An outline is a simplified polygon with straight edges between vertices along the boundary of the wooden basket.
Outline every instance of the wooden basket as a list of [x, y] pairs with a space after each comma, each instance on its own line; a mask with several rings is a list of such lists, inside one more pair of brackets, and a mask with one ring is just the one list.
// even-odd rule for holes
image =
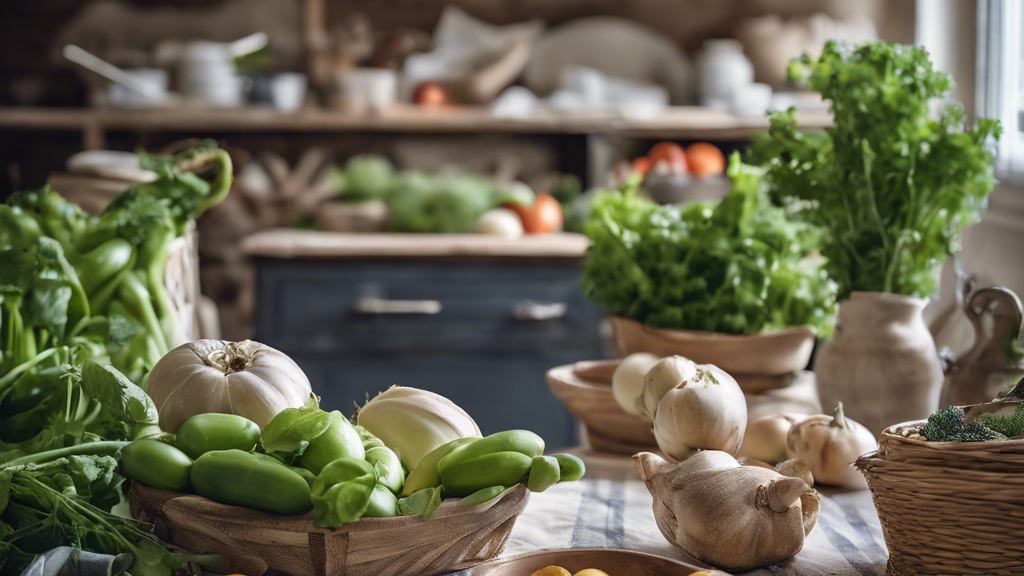
[[646, 352], [663, 357], [679, 354], [698, 363], [716, 365], [734, 377], [745, 392], [757, 392], [788, 386], [792, 380], [792, 374], [805, 369], [812, 353], [815, 337], [813, 330], [808, 327], [801, 327], [755, 335], [737, 335], [707, 332], [652, 328], [634, 320], [614, 315], [610, 317], [616, 344], [623, 355]]
[[221, 554], [219, 572], [258, 576], [271, 569], [297, 576], [430, 576], [471, 567], [496, 557], [502, 551], [516, 519], [526, 507], [530, 492], [520, 484], [486, 503], [467, 508], [457, 507], [457, 500], [445, 500], [428, 522], [422, 522], [418, 516], [387, 518], [366, 518], [337, 529], [314, 528], [312, 516], [282, 516], [218, 503], [200, 496], [167, 492], [133, 482], [127, 494], [134, 518], [155, 525], [157, 537], [196, 554]]
[[547, 372], [547, 381], [551, 391], [585, 427], [587, 442], [593, 450], [630, 456], [642, 451], [658, 451], [651, 424], [636, 416], [626, 413], [617, 403], [612, 392], [611, 383], [612, 375], [620, 360], [603, 361], [581, 362], [574, 365], [564, 365], [553, 368]]
[[198, 238], [195, 221], [190, 221], [184, 235], [173, 240], [164, 273], [164, 283], [175, 314], [178, 331], [175, 341], [167, 343], [173, 347], [201, 338], [198, 328], [197, 317], [200, 294]]
[[888, 576], [945, 576], [951, 574], [973, 576], [1020, 576], [1024, 571], [1024, 441], [961, 443], [926, 442], [918, 433], [924, 420], [891, 426], [882, 433], [879, 450], [858, 458], [856, 465], [867, 478], [889, 550]]

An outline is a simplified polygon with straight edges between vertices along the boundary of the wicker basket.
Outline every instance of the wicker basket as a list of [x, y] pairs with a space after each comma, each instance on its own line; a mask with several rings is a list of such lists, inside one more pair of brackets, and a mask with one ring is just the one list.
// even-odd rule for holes
[[966, 443], [927, 442], [917, 433], [925, 421], [914, 421], [893, 426], [883, 431], [877, 452], [865, 454], [855, 464], [866, 476], [882, 526], [889, 553], [887, 575], [892, 576], [1019, 576], [1024, 573], [1024, 440]]
[[529, 491], [521, 484], [482, 504], [470, 507], [459, 507], [456, 500], [445, 500], [428, 522], [422, 522], [417, 515], [388, 518], [365, 518], [337, 529], [314, 528], [312, 516], [281, 516], [215, 502], [199, 496], [167, 492], [133, 482], [128, 492], [128, 498], [134, 518], [154, 525], [158, 538], [196, 554], [220, 554], [221, 562], [217, 567], [218, 572], [259, 575], [271, 569], [297, 576], [429, 576], [468, 568], [497, 557], [502, 551], [516, 520], [528, 503]]

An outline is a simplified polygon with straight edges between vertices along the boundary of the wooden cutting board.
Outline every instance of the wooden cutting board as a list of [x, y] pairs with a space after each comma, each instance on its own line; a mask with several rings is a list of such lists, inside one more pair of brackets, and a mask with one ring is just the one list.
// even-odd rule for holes
[[290, 229], [275, 229], [251, 235], [243, 240], [242, 249], [248, 255], [276, 258], [449, 258], [458, 257], [481, 258], [534, 258], [581, 259], [585, 254], [590, 242], [585, 236], [573, 233], [557, 233], [542, 235], [527, 235], [516, 240], [491, 235], [469, 234], [352, 234]]

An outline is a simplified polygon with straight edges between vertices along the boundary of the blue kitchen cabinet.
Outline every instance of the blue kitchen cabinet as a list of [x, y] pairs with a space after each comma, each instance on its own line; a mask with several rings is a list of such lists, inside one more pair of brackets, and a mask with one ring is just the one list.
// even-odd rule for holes
[[351, 413], [355, 405], [394, 384], [431, 390], [450, 398], [474, 417], [484, 434], [521, 427], [538, 432], [552, 449], [579, 444], [575, 420], [547, 388], [544, 374], [552, 366], [603, 357], [599, 333], [600, 311], [585, 299], [579, 287], [579, 259], [454, 260], [281, 258], [257, 257], [257, 339], [288, 354], [306, 371], [325, 408]]

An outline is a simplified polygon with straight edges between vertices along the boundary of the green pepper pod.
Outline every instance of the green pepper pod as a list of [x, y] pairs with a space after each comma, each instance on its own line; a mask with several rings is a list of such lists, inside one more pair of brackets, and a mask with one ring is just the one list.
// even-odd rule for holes
[[165, 353], [168, 349], [160, 323], [153, 308], [149, 293], [146, 288], [134, 274], [129, 273], [124, 276], [118, 288], [118, 297], [140, 322], [148, 334], [156, 343], [159, 349]]
[[177, 430], [175, 444], [190, 457], [195, 459], [210, 451], [236, 449], [248, 452], [254, 449], [259, 439], [260, 430], [257, 424], [241, 416], [232, 414], [206, 413], [193, 416], [184, 422]]
[[190, 492], [190, 478], [193, 462], [184, 452], [169, 444], [149, 439], [141, 439], [133, 442], [124, 448], [121, 457], [122, 468], [126, 476], [155, 488], [175, 492]]
[[131, 262], [134, 251], [130, 243], [120, 238], [116, 238], [107, 241], [89, 252], [80, 255], [74, 260], [75, 267], [79, 274], [79, 279], [85, 292], [91, 296], [94, 292], [128, 266]]
[[190, 479], [197, 494], [225, 504], [241, 506], [284, 515], [298, 515], [308, 513], [312, 508], [309, 486], [301, 476], [273, 459], [263, 455], [236, 450], [206, 452], [193, 463]]
[[327, 430], [311, 440], [303, 453], [296, 461], [299, 465], [319, 475], [326, 466], [337, 459], [345, 457], [362, 460], [366, 457], [358, 433], [340, 411], [332, 411], [331, 416], [331, 424]]

